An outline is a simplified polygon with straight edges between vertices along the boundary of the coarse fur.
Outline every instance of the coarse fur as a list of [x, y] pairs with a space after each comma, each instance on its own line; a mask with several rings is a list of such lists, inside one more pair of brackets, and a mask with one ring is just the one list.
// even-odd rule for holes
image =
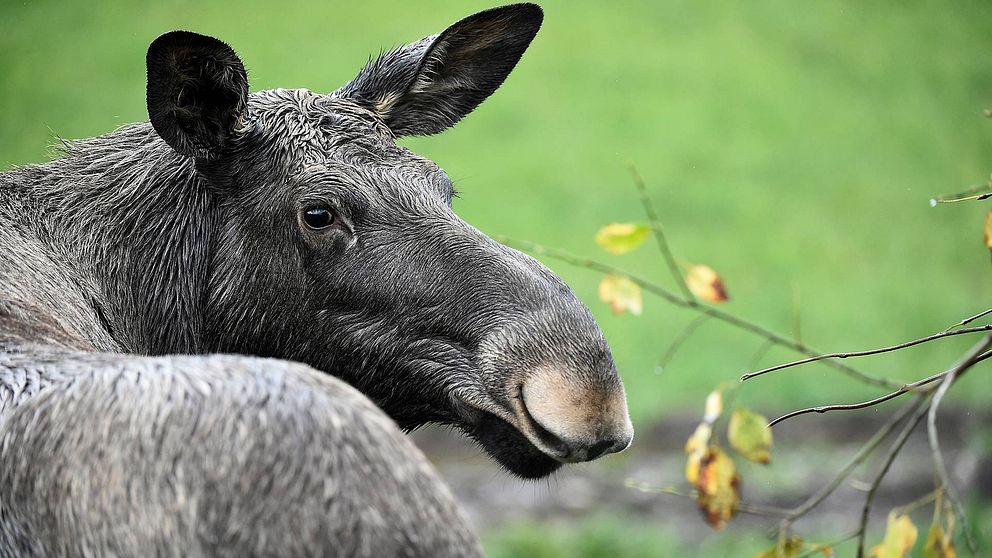
[[[399, 135], [440, 133], [472, 110], [502, 83], [540, 27], [541, 10], [521, 3], [478, 13], [431, 37], [384, 54], [333, 94], [281, 89], [249, 93], [245, 68], [229, 45], [185, 30], [168, 33], [152, 42], [148, 54], [148, 123], [132, 124], [97, 138], [65, 143], [61, 158], [0, 175], [0, 554], [130, 554], [149, 547], [162, 554], [288, 554], [449, 556], [479, 553], [472, 530], [424, 458], [399, 432], [432, 422], [460, 427], [509, 471], [524, 477], [543, 477], [567, 462], [588, 460], [626, 447], [632, 437], [623, 392], [608, 346], [587, 309], [556, 276], [536, 260], [496, 243], [454, 215], [451, 182], [437, 166], [394, 143]], [[549, 396], [570, 402], [548, 406]]]

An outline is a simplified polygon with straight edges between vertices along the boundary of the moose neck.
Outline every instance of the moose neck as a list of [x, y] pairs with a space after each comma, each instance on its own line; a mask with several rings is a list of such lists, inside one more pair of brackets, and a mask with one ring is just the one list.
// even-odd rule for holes
[[90, 304], [96, 321], [125, 352], [148, 354], [201, 352], [202, 342], [204, 296], [212, 247], [211, 233], [215, 203], [197, 178], [194, 162], [173, 152], [147, 124], [134, 124], [102, 137], [68, 144], [66, 156], [45, 166], [50, 171], [36, 204], [41, 211], [37, 217], [39, 238], [47, 244], [57, 265], [65, 265]]

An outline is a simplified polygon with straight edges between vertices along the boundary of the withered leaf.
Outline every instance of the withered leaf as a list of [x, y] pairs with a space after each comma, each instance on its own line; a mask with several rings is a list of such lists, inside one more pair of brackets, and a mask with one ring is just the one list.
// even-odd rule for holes
[[701, 460], [698, 479], [695, 484], [697, 491], [697, 503], [708, 524], [716, 530], [721, 530], [729, 520], [733, 518], [736, 513], [740, 498], [740, 479], [733, 461], [719, 446], [710, 445]]
[[792, 558], [800, 554], [803, 550], [806, 544], [801, 537], [796, 534], [782, 541], [777, 543], [769, 549], [758, 553], [754, 558]]
[[947, 520], [947, 529], [945, 531], [939, 520], [939, 514], [935, 519], [929, 531], [924, 546], [924, 558], [956, 558], [956, 550], [954, 545], [952, 536], [954, 524], [954, 515], [949, 513]]
[[713, 269], [705, 265], [690, 265], [686, 267], [684, 279], [687, 286], [694, 295], [705, 301], [713, 303], [719, 303], [727, 301], [729, 298], [722, 279]]
[[642, 312], [642, 292], [639, 285], [626, 277], [615, 275], [606, 275], [599, 284], [599, 296], [602, 301], [608, 303], [615, 314], [621, 314], [626, 311], [639, 316]]
[[886, 532], [882, 543], [871, 549], [871, 557], [876, 558], [902, 558], [908, 555], [916, 541], [918, 534], [916, 527], [907, 515], [890, 513], [887, 522]]
[[704, 421], [711, 424], [715, 422], [723, 412], [722, 390], [717, 389], [708, 394], [705, 404]]
[[984, 227], [984, 242], [986, 247], [992, 252], [992, 209], [990, 209], [986, 216]]
[[685, 475], [688, 482], [694, 484], [698, 481], [701, 463], [703, 457], [707, 450], [712, 433], [712, 428], [710, 424], [704, 422], [698, 425], [692, 436], [688, 439], [685, 447], [685, 451], [688, 456], [687, 459]]

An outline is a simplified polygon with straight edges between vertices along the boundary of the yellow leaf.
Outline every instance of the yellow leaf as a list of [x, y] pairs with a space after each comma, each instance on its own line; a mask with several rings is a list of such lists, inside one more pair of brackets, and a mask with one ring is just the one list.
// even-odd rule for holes
[[704, 422], [712, 424], [717, 420], [722, 413], [723, 409], [722, 394], [720, 388], [711, 392], [707, 397], [705, 404]]
[[630, 251], [637, 247], [647, 238], [651, 231], [649, 226], [640, 224], [624, 223], [611, 223], [601, 228], [597, 233], [594, 240], [605, 250], [614, 254], [622, 254]]
[[728, 439], [731, 445], [737, 452], [750, 461], [766, 464], [770, 462], [770, 449], [773, 445], [772, 432], [765, 417], [746, 409], [739, 408], [732, 413], [728, 427]]
[[599, 287], [599, 296], [602, 301], [608, 303], [615, 314], [622, 314], [625, 310], [634, 315], [640, 315], [642, 311], [642, 295], [640, 286], [626, 277], [615, 275], [607, 275], [601, 281]]
[[984, 226], [984, 242], [987, 248], [992, 252], [992, 210], [991, 208], [987, 214]]
[[710, 267], [703, 265], [691, 265], [687, 267], [684, 279], [686, 284], [692, 293], [699, 298], [712, 303], [726, 302], [729, 298], [722, 280], [720, 276]]
[[800, 554], [803, 550], [806, 544], [799, 535], [794, 535], [779, 543], [777, 543], [769, 549], [758, 553], [755, 558], [791, 558]]
[[902, 558], [908, 555], [916, 541], [918, 534], [917, 529], [908, 516], [890, 513], [888, 517], [886, 532], [882, 543], [872, 548], [871, 555], [875, 558]]
[[699, 475], [695, 484], [697, 491], [697, 503], [708, 524], [716, 530], [721, 530], [725, 525], [736, 513], [740, 497], [740, 479], [732, 459], [716, 445], [710, 445], [702, 457], [700, 464]]
[[702, 458], [707, 450], [712, 432], [712, 427], [706, 423], [700, 423], [693, 435], [687, 440], [685, 451], [688, 455], [685, 474], [688, 482], [695, 484], [698, 480], [701, 462]]
[[[935, 520], [930, 529], [924, 547], [924, 558], [956, 558], [956, 551], [953, 542], [952, 537], [945, 532], [938, 519]], [[949, 532], [952, 528], [953, 515], [949, 521]]]

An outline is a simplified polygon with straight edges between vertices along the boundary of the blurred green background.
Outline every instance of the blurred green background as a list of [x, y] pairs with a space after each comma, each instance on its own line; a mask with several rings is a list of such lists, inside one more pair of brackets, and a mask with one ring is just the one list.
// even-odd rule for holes
[[[722, 273], [732, 300], [724, 308], [792, 336], [798, 314], [802, 339], [825, 351], [863, 349], [923, 336], [987, 307], [991, 296], [989, 252], [982, 245], [981, 227], [988, 205], [976, 202], [929, 207], [934, 194], [957, 192], [987, 181], [992, 167], [992, 124], [982, 114], [992, 103], [992, 5], [986, 1], [824, 2], [683, 0], [603, 1], [544, 2], [545, 27], [506, 84], [474, 114], [443, 135], [402, 141], [444, 167], [462, 193], [454, 208], [484, 232], [531, 240], [589, 255], [673, 286], [650, 242], [628, 256], [607, 256], [592, 241], [597, 228], [611, 221], [645, 221], [626, 166], [635, 163], [648, 185], [679, 260], [707, 264]], [[46, 160], [54, 134], [73, 139], [103, 133], [125, 123], [144, 119], [144, 53], [150, 41], [166, 30], [184, 28], [220, 37], [237, 49], [249, 71], [252, 89], [301, 87], [330, 92], [351, 78], [370, 54], [434, 33], [469, 13], [493, 5], [491, 1], [353, 2], [62, 2], [40, 1], [0, 3], [0, 162], [4, 167]], [[763, 340], [713, 321], [702, 326], [663, 371], [655, 365], [663, 351], [694, 315], [648, 297], [641, 317], [615, 316], [597, 298], [598, 274], [547, 261], [590, 305], [603, 326], [626, 384], [636, 426], [699, 410], [706, 393], [720, 382], [733, 382], [751, 363]], [[810, 404], [855, 401], [878, 394], [822, 366], [810, 366], [744, 384], [737, 397], [769, 415]], [[975, 340], [958, 338], [858, 363], [867, 371], [905, 381], [944, 369]], [[951, 394], [957, 404], [988, 405], [987, 375], [973, 372]], [[490, 539], [493, 556], [522, 543], [508, 534]], [[795, 356], [773, 349], [759, 363], [766, 366]], [[660, 528], [650, 536], [674, 537]]]

